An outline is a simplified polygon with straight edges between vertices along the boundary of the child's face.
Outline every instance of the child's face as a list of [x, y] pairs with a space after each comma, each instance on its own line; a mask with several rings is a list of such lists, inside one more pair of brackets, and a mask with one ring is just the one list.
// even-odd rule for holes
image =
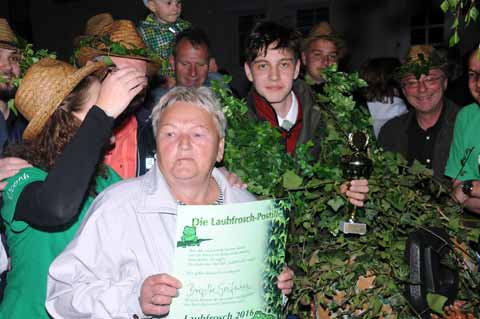
[[156, 16], [162, 23], [174, 23], [181, 14], [182, 4], [180, 0], [149, 0], [147, 4], [148, 7]]

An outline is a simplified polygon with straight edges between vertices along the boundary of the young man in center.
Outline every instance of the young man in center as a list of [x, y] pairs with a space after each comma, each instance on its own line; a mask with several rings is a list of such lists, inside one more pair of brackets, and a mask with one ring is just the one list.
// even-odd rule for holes
[[[308, 85], [301, 80], [297, 79], [300, 69], [300, 56], [301, 36], [298, 32], [274, 22], [265, 21], [255, 26], [247, 39], [246, 46], [246, 60], [244, 65], [246, 76], [252, 83], [252, 88], [247, 97], [250, 118], [257, 121], [267, 121], [281, 132], [286, 152], [294, 156], [296, 147], [310, 140], [314, 143], [312, 150], [313, 156], [318, 157], [320, 150], [321, 140], [324, 134], [325, 125], [318, 107], [315, 103], [314, 94]], [[342, 186], [342, 190], [353, 204], [361, 207], [368, 194], [368, 180], [355, 180]]]

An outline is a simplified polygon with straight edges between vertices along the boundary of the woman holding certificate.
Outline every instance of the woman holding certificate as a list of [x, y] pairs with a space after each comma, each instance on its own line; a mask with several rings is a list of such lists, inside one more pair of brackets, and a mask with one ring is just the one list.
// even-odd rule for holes
[[[152, 120], [157, 146], [157, 165], [143, 176], [118, 183], [98, 196], [75, 239], [51, 266], [49, 274], [47, 310], [55, 318], [141, 318], [168, 314], [170, 306], [183, 284], [171, 275], [174, 255], [177, 212], [181, 205], [217, 205], [255, 201], [255, 197], [245, 190], [230, 186], [223, 174], [213, 166], [223, 157], [226, 120], [219, 104], [209, 89], [177, 87], [169, 91], [152, 111]], [[293, 272], [285, 267], [278, 279], [277, 287], [285, 294], [289, 294], [293, 285]]]

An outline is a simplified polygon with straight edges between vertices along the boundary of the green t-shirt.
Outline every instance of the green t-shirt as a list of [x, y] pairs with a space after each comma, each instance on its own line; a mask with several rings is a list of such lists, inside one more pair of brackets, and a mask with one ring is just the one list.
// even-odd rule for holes
[[[7, 285], [3, 301], [0, 305], [0, 318], [11, 319], [30, 319], [49, 318], [44, 306], [46, 297], [47, 277], [49, 267], [52, 262], [64, 249], [72, 239], [84, 216], [93, 201], [92, 197], [87, 198], [76, 221], [69, 228], [58, 231], [47, 232], [32, 227], [25, 222], [13, 219], [17, 202], [21, 193], [28, 184], [38, 181], [45, 181], [47, 173], [37, 168], [26, 168], [7, 180], [7, 184], [3, 194], [3, 204], [1, 215], [6, 227], [7, 241], [11, 259], [12, 269], [7, 275]], [[97, 178], [96, 191], [100, 192], [107, 187], [121, 179], [114, 171], [108, 168], [107, 178]]]
[[[445, 175], [458, 180], [462, 181], [474, 179], [476, 180], [480, 180], [480, 173], [479, 169], [480, 157], [480, 136], [479, 132], [480, 126], [480, 108], [478, 104], [473, 103], [460, 110], [457, 116], [455, 124], [453, 139], [450, 149], [449, 157], [445, 171]], [[462, 170], [462, 163], [466, 163], [465, 164]]]

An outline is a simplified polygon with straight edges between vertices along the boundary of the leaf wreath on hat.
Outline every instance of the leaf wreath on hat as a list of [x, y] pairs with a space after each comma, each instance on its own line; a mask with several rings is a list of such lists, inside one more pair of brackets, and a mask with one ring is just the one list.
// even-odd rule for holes
[[[74, 52], [76, 58], [78, 58], [81, 53], [82, 48], [94, 48], [100, 50], [104, 52], [106, 56], [121, 56], [130, 57], [128, 56], [142, 57], [146, 59], [151, 61], [156, 64], [162, 64], [162, 59], [151, 50], [148, 48], [139, 48], [133, 45], [134, 44], [129, 44], [130, 48], [120, 42], [112, 41], [109, 35], [95, 35], [87, 37], [80, 40], [79, 45]], [[107, 59], [108, 64], [112, 64], [110, 59]]]
[[[15, 43], [19, 51], [20, 57], [19, 63], [20, 69], [20, 73], [19, 77], [11, 80], [11, 84], [16, 88], [18, 88], [27, 70], [34, 64], [40, 60], [47, 57], [54, 59], [56, 59], [56, 53], [50, 52], [46, 49], [35, 50], [32, 44], [27, 42], [26, 40], [19, 36], [16, 36]], [[15, 106], [14, 99], [15, 98], [11, 98], [7, 103], [9, 109], [18, 117], [18, 111]], [[6, 81], [4, 77], [0, 74], [0, 83], [5, 83]]]
[[447, 60], [439, 54], [434, 50], [428, 55], [422, 52], [418, 52], [415, 56], [409, 56], [406, 61], [403, 65], [397, 68], [396, 72], [396, 78], [399, 80], [406, 76], [408, 74], [413, 74], [418, 80], [422, 75], [428, 75], [430, 69], [437, 68], [442, 69], [447, 66]]
[[422, 74], [428, 75], [429, 71], [433, 66], [433, 64], [430, 59], [425, 59], [425, 56], [423, 54], [419, 54], [417, 59], [413, 59], [409, 58], [403, 65], [397, 68], [397, 74], [398, 78], [401, 78], [408, 74], [413, 74], [418, 80]]

